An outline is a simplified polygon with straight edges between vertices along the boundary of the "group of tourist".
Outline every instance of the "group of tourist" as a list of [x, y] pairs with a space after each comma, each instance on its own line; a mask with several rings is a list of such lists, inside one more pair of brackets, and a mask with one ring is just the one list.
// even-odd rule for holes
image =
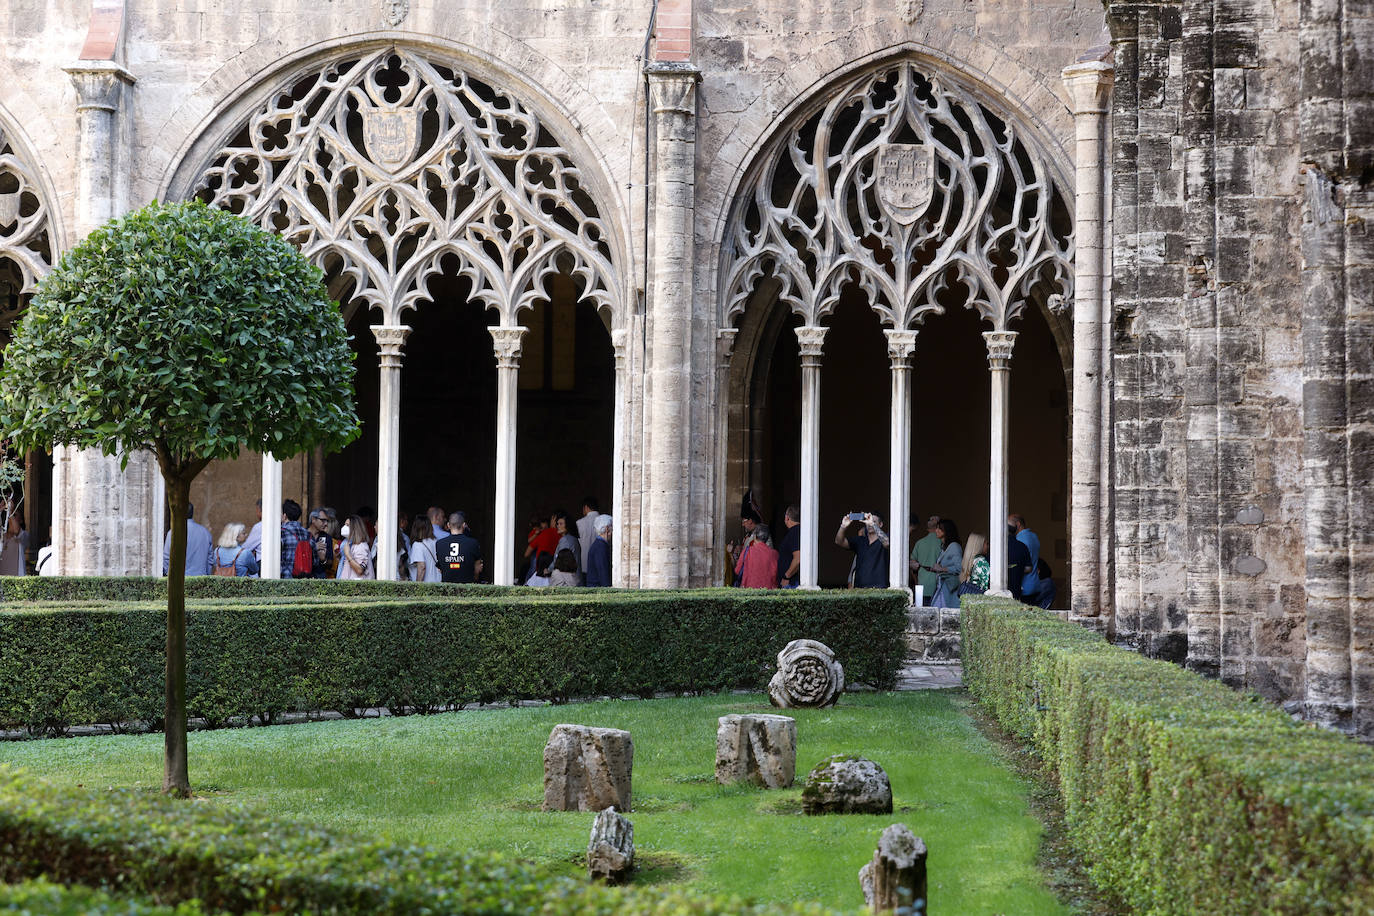
[[574, 522], [561, 507], [548, 514], [536, 513], [531, 517], [525, 548], [516, 569], [523, 570], [521, 581], [530, 586], [570, 586], [609, 587], [611, 583], [611, 557], [610, 546], [613, 524], [612, 516], [601, 513], [598, 501], [589, 495], [581, 502], [581, 514]]
[[[314, 509], [302, 525], [302, 506], [289, 498], [282, 503], [280, 527], [280, 578], [378, 579], [377, 533], [375, 513], [366, 505], [346, 519], [327, 506]], [[530, 585], [581, 585], [610, 587], [611, 516], [600, 513], [596, 500], [588, 497], [575, 528], [569, 526], [567, 514], [559, 510], [531, 531], [526, 557], [530, 559], [530, 575], [521, 580]], [[484, 566], [481, 548], [462, 511], [447, 513], [437, 505], [411, 518], [403, 512], [398, 520], [398, 549], [395, 574], [381, 577], [421, 582], [471, 583], [480, 581]], [[263, 532], [261, 499], [256, 502], [258, 521], [250, 528], [239, 522], [226, 524], [215, 542], [209, 529], [194, 520], [195, 505], [187, 506], [185, 574], [254, 577], [261, 575]], [[171, 532], [164, 539], [163, 574], [170, 566]]]
[[[955, 520], [931, 515], [926, 521], [926, 535], [918, 540], [916, 526], [912, 525], [908, 585], [921, 588], [923, 605], [939, 607], [957, 607], [960, 595], [985, 593], [990, 586], [989, 543], [986, 534], [972, 532], [963, 542]], [[796, 588], [800, 561], [800, 512], [796, 506], [788, 506], [783, 518], [788, 533], [775, 549], [770, 531], [750, 497], [746, 497], [741, 513], [741, 524], [745, 533], [742, 541], [727, 543], [728, 584], [744, 588]], [[848, 583], [853, 588], [889, 588], [889, 539], [880, 516], [873, 513], [857, 512], [844, 514], [834, 537], [835, 544], [854, 553]], [[1040, 555], [1040, 541], [1019, 513], [1008, 515], [1007, 584], [1014, 599], [1049, 609], [1058, 593], [1048, 565]]]

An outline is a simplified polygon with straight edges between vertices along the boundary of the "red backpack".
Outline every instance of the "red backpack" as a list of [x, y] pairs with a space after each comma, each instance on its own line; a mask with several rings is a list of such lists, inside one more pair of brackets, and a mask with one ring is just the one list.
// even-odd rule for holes
[[311, 578], [313, 571], [314, 550], [311, 542], [307, 539], [296, 544], [291, 573], [292, 578]]

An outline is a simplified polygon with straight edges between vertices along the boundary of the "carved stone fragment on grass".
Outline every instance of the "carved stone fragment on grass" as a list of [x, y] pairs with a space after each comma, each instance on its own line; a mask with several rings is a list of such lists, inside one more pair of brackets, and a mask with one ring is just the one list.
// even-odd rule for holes
[[544, 811], [601, 811], [611, 806], [623, 812], [631, 810], [631, 780], [634, 744], [628, 731], [566, 724], [559, 724], [554, 727], [544, 751]]
[[778, 670], [769, 683], [769, 694], [773, 705], [783, 708], [818, 707], [834, 705], [844, 688], [844, 673], [832, 650], [816, 640], [800, 639], [788, 643], [778, 655]]
[[807, 815], [856, 813], [889, 814], [893, 811], [890, 782], [884, 770], [872, 760], [852, 755], [834, 755], [822, 761], [808, 774], [802, 794], [803, 809]]
[[905, 824], [894, 824], [884, 830], [872, 860], [860, 869], [859, 878], [867, 906], [876, 913], [895, 912], [906, 914], [925, 914], [927, 885], [926, 867], [927, 849], [922, 839], [915, 836]]
[[590, 878], [604, 880], [610, 883], [620, 883], [627, 878], [633, 869], [634, 859], [633, 827], [630, 821], [618, 813], [614, 807], [609, 807], [597, 814], [591, 830], [587, 855], [587, 865]]
[[786, 788], [793, 784], [795, 776], [796, 724], [793, 718], [767, 714], [735, 715], [720, 716], [718, 724], [715, 772], [718, 783], [748, 782], [767, 788]]

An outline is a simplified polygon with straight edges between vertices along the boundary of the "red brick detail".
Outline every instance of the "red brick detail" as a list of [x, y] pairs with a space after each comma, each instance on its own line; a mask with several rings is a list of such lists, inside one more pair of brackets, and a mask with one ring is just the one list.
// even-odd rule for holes
[[692, 26], [693, 14], [692, 0], [660, 0], [656, 20], [653, 59], [663, 61], [689, 61], [692, 56], [692, 46], [694, 35]]
[[125, 0], [93, 0], [88, 32], [79, 57], [80, 60], [115, 60], [119, 39], [123, 28], [125, 12]]

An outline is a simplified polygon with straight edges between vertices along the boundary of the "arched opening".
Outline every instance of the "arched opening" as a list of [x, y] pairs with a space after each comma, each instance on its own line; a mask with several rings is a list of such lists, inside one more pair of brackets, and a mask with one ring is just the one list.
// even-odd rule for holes
[[[986, 349], [978, 316], [968, 309], [953, 308], [925, 320], [912, 359], [911, 488], [909, 511], [918, 538], [924, 536], [924, 520], [931, 515], [954, 518], [963, 533], [987, 533], [989, 521], [988, 475], [990, 385]], [[821, 374], [820, 524], [819, 585], [845, 586], [851, 555], [831, 542], [842, 513], [867, 510], [886, 516], [889, 498], [890, 374], [888, 353], [878, 320], [862, 294], [850, 289], [829, 318]], [[1062, 596], [1067, 585], [1068, 403], [1065, 369], [1047, 319], [1038, 309], [1023, 313], [1011, 369], [1009, 509], [1024, 516], [1041, 539], [1043, 553]], [[780, 332], [760, 337], [747, 386], [748, 400], [740, 413], [749, 418], [747, 434], [730, 439], [746, 453], [730, 459], [746, 467], [745, 486], [753, 488], [768, 522], [780, 531], [784, 509], [800, 502], [800, 376], [797, 338], [791, 329], [800, 323], [783, 305], [772, 305]]]
[[843, 584], [850, 553], [832, 545], [843, 512], [872, 512], [885, 518], [892, 545], [886, 582], [907, 585], [908, 519], [937, 515], [957, 521], [961, 532], [989, 535], [992, 589], [1007, 579], [1005, 515], [1022, 514], [1040, 535], [1043, 555], [1062, 586], [1067, 556], [1067, 318], [1061, 313], [1072, 296], [1072, 212], [1054, 159], [973, 82], [913, 60], [900, 60], [846, 78], [774, 134], [748, 172], [727, 223], [720, 276], [723, 325], [739, 324], [730, 382], [727, 485], [776, 503], [767, 512], [780, 520], [783, 506], [799, 502], [803, 515], [801, 584]]
[[[579, 157], [587, 155], [574, 134], [573, 147], [535, 106], [504, 88], [499, 78], [410, 48], [370, 45], [293, 75], [267, 93], [250, 116], [225, 127], [226, 144], [207, 153], [195, 175], [181, 176], [173, 185], [281, 233], [321, 267], [343, 308], [357, 358], [353, 378], [363, 434], [340, 454], [301, 456], [282, 467], [282, 495], [347, 515], [366, 505], [378, 514], [379, 550], [395, 540], [397, 519], [435, 506], [465, 511], [488, 556], [487, 575], [509, 582], [503, 560], [524, 546], [524, 512], [563, 508], [575, 515], [585, 494], [612, 503], [616, 377], [608, 326], [619, 317], [618, 251]], [[237, 499], [240, 514], [252, 508], [254, 460], [248, 456], [207, 469], [196, 489]], [[347, 367], [321, 367], [321, 384], [337, 384]], [[517, 396], [503, 400], [497, 392], [510, 382]], [[513, 449], [513, 467], [494, 466]], [[220, 486], [232, 476], [245, 486]]]

